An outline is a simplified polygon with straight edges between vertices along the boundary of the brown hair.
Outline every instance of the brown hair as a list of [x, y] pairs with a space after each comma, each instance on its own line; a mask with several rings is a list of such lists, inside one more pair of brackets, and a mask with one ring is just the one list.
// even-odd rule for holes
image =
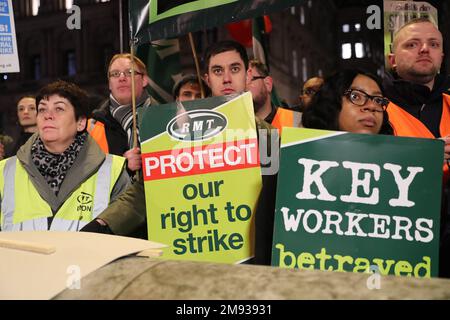
[[260, 75], [265, 77], [269, 76], [269, 72], [267, 66], [259, 60], [257, 59], [253, 59], [249, 61], [249, 66], [256, 69]]
[[115, 54], [111, 59], [108, 68], [108, 73], [109, 73], [111, 66], [115, 60], [119, 59], [120, 58], [124, 58], [134, 62], [137, 68], [137, 71], [142, 73], [145, 75], [147, 75], [147, 69], [145, 63], [137, 57], [135, 55], [133, 59], [132, 58], [130, 53], [121, 53], [119, 54]]

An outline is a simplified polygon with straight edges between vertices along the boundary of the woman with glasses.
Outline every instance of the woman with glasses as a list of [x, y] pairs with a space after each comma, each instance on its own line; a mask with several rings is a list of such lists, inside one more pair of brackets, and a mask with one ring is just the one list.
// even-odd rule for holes
[[360, 70], [352, 69], [347, 69], [339, 72], [327, 78], [322, 87], [314, 97], [309, 108], [304, 111], [302, 121], [304, 127], [329, 130], [346, 131], [354, 133], [377, 134], [392, 134], [393, 130], [389, 123], [388, 116], [386, 109], [388, 101], [383, 95], [381, 81], [375, 76]]

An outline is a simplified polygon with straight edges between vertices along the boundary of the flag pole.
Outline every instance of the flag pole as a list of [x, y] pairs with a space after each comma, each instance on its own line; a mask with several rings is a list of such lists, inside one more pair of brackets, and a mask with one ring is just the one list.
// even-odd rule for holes
[[133, 148], [137, 148], [137, 138], [138, 140], [137, 133], [136, 105], [135, 90], [135, 77], [134, 79], [135, 71], [135, 62], [134, 64], [135, 56], [134, 52], [135, 50], [134, 45], [135, 45], [133, 40], [132, 39], [130, 45], [131, 51], [131, 78], [132, 104], [132, 109], [133, 131]]
[[200, 70], [197, 56], [196, 49], [194, 43], [193, 37], [191, 32], [188, 33], [188, 34], [191, 47], [195, 64], [198, 80], [199, 85], [201, 93], [201, 97], [202, 99], [205, 98], [205, 93], [203, 85], [203, 83], [201, 80]]
[[[132, 149], [136, 148], [138, 143], [137, 128], [136, 104], [135, 91], [135, 62], [134, 64], [135, 56], [135, 40], [130, 40], [130, 44], [131, 64], [131, 82], [132, 104], [132, 110], [133, 132], [133, 144]], [[136, 181], [139, 181], [139, 170], [135, 173], [135, 177]]]

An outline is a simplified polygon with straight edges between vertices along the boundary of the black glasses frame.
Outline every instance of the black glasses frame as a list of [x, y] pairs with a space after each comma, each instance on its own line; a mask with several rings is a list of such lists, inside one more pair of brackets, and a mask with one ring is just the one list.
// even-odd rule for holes
[[267, 77], [265, 76], [253, 76], [251, 79], [251, 81], [254, 81], [260, 79], [264, 79]]
[[[385, 112], [390, 101], [386, 98], [381, 96], [376, 96], [370, 95], [364, 91], [363, 91], [359, 89], [353, 89], [351, 88], [344, 92], [344, 96], [347, 97], [348, 100], [355, 105], [362, 107], [363, 106], [367, 103], [369, 99], [373, 101], [376, 104], [380, 106]], [[356, 103], [351, 99], [351, 95], [353, 91], [355, 91], [361, 94], [364, 98], [362, 104]]]

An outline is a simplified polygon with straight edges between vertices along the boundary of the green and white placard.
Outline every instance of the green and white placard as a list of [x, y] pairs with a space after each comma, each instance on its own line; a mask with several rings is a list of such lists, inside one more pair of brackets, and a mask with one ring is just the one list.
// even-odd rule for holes
[[442, 140], [406, 138], [381, 135], [368, 135], [308, 129], [284, 128], [281, 146], [280, 173], [278, 177], [274, 235], [272, 251], [272, 265], [287, 268], [312, 269], [355, 272], [371, 272], [377, 269], [380, 274], [404, 275], [418, 277], [438, 276], [438, 258], [443, 150], [444, 145]]

